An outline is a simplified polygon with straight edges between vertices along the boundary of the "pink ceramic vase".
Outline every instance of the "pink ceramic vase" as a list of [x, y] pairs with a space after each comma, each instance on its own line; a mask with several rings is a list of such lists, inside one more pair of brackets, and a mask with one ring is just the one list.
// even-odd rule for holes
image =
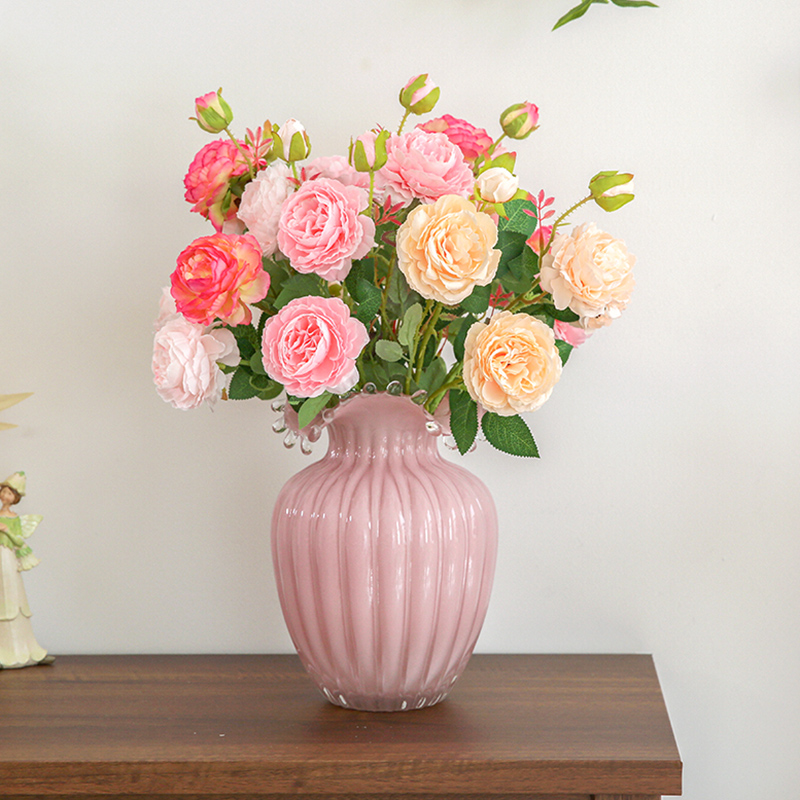
[[360, 394], [348, 400], [336, 410], [328, 426], [329, 447], [325, 456], [290, 479], [279, 494], [272, 519], [272, 550], [278, 590], [287, 627], [304, 666], [330, 702], [344, 707], [376, 711], [407, 710], [435, 704], [445, 697], [465, 667], [479, 635], [489, 601], [497, 550], [497, 517], [492, 497], [483, 483], [465, 469], [443, 459], [438, 452], [438, 437], [426, 428], [431, 418], [406, 396]]

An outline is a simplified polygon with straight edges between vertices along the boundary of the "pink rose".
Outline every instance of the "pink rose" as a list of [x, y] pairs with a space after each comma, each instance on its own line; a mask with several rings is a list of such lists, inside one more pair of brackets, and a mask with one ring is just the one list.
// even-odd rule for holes
[[238, 212], [238, 216], [258, 242], [264, 256], [272, 256], [278, 248], [277, 237], [280, 216], [284, 201], [294, 192], [296, 183], [293, 178], [291, 169], [283, 162], [275, 162], [266, 169], [259, 172], [255, 179], [247, 185], [242, 196]]
[[406, 203], [416, 198], [431, 202], [447, 194], [454, 194], [466, 197], [471, 196], [474, 185], [474, 176], [460, 149], [442, 133], [432, 133], [416, 128], [407, 133], [390, 137], [387, 143], [388, 162], [379, 172], [390, 194]]
[[335, 180], [323, 178], [303, 183], [297, 191], [285, 201], [280, 218], [277, 240], [280, 250], [290, 261], [292, 267], [300, 273], [315, 273], [327, 281], [341, 281], [348, 274], [353, 260], [364, 257], [374, 246], [375, 225], [372, 219], [360, 213], [367, 205], [367, 195], [359, 188], [345, 185]]
[[204, 402], [214, 403], [221, 395], [225, 379], [216, 363], [238, 352], [233, 334], [229, 330], [219, 329], [207, 333], [204, 327], [190, 322], [184, 318], [176, 315], [167, 320], [155, 334], [152, 367], [156, 389], [161, 398], [175, 407], [183, 410], [195, 408]]
[[575, 347], [582, 345], [590, 337], [591, 333], [575, 325], [558, 320], [555, 320], [553, 328], [555, 337]]
[[355, 361], [369, 339], [366, 327], [351, 315], [347, 306], [341, 299], [306, 296], [291, 301], [265, 323], [262, 344], [263, 364], [270, 377], [284, 385], [287, 393], [300, 397], [315, 397], [326, 391], [340, 394], [352, 388], [360, 379]]
[[476, 127], [467, 121], [445, 114], [444, 116], [416, 126], [426, 132], [441, 132], [454, 144], [459, 148], [467, 161], [472, 164], [481, 156], [485, 156], [494, 141], [484, 129]]
[[[318, 157], [306, 163], [301, 170], [302, 180], [314, 180], [320, 178], [330, 178], [349, 186], [358, 186], [368, 192], [370, 181], [368, 173], [357, 172], [344, 156], [335, 155]], [[373, 198], [381, 204], [385, 198], [385, 182], [379, 172], [375, 172]]]
[[171, 293], [176, 303], [177, 310], [192, 322], [207, 325], [217, 319], [231, 325], [250, 324], [252, 313], [247, 303], [257, 302], [266, 296], [270, 282], [269, 274], [263, 270], [260, 250], [256, 239], [250, 235], [237, 236], [219, 233], [197, 239], [179, 255], [176, 268], [171, 277]]
[[236, 217], [236, 209], [234, 205], [223, 211], [222, 206], [231, 180], [247, 172], [248, 166], [244, 158], [232, 141], [226, 140], [215, 140], [203, 147], [194, 158], [184, 179], [185, 199], [193, 205], [192, 210], [211, 221], [217, 231], [221, 230], [225, 222]]

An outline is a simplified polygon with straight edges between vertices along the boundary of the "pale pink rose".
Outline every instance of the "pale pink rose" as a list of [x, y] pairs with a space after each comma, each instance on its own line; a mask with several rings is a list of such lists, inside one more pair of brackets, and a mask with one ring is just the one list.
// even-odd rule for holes
[[555, 237], [548, 253], [542, 258], [541, 287], [552, 294], [556, 308], [563, 309], [568, 307], [579, 316], [581, 327], [595, 328], [610, 324], [626, 307], [635, 284], [632, 272], [636, 257], [628, 253], [624, 243], [597, 229], [592, 222], [574, 228], [571, 235], [562, 234]]
[[342, 281], [348, 273], [354, 260], [364, 257], [374, 246], [375, 225], [371, 218], [359, 212], [367, 206], [367, 197], [364, 191], [354, 186], [347, 186], [335, 180], [322, 178], [303, 183], [297, 191], [284, 202], [281, 214], [277, 239], [280, 250], [290, 261], [292, 267], [300, 273], [316, 273], [326, 281]]
[[[337, 155], [333, 156], [323, 156], [313, 159], [305, 164], [301, 171], [302, 180], [312, 180], [320, 178], [328, 178], [336, 180], [345, 185], [359, 187], [368, 192], [370, 183], [369, 174], [360, 172], [350, 165], [346, 157]], [[379, 171], [374, 176], [373, 197], [376, 202], [383, 203], [385, 196], [385, 183]]]
[[247, 172], [248, 168], [246, 161], [233, 142], [229, 140], [215, 140], [203, 147], [194, 158], [184, 179], [185, 199], [193, 205], [192, 210], [211, 221], [218, 232], [225, 222], [236, 217], [236, 209], [234, 204], [223, 212], [222, 206], [231, 180]]
[[277, 135], [282, 147], [282, 156], [287, 161], [295, 161], [303, 159], [307, 157], [310, 151], [310, 144], [308, 135], [303, 125], [296, 119], [290, 117], [279, 130]]
[[556, 338], [567, 343], [575, 347], [582, 345], [591, 335], [591, 333], [578, 326], [559, 320], [555, 320], [553, 327], [554, 333]]
[[431, 202], [445, 195], [452, 194], [469, 197], [474, 189], [474, 176], [460, 149], [442, 133], [432, 133], [416, 128], [399, 136], [391, 136], [386, 143], [388, 159], [386, 164], [379, 172], [392, 198], [408, 203], [415, 198]]
[[306, 296], [291, 301], [266, 322], [263, 333], [262, 350], [264, 368], [271, 378], [283, 384], [287, 393], [300, 397], [315, 397], [326, 391], [340, 394], [352, 388], [360, 379], [355, 361], [369, 340], [367, 328], [359, 321], [351, 316], [348, 307], [341, 299]]
[[174, 299], [171, 294], [170, 287], [169, 286], [162, 288], [162, 293], [159, 302], [159, 312], [154, 324], [156, 329], [160, 328], [168, 319], [178, 315]]
[[195, 408], [205, 402], [212, 404], [220, 398], [225, 379], [217, 364], [237, 352], [235, 338], [229, 330], [219, 329], [207, 332], [204, 327], [190, 322], [182, 316], [175, 315], [166, 321], [155, 334], [152, 367], [156, 389], [161, 398], [175, 407], [183, 410]]
[[468, 163], [474, 164], [478, 157], [485, 156], [494, 141], [485, 130], [477, 127], [464, 120], [446, 114], [439, 118], [433, 119], [417, 126], [419, 128], [428, 132], [436, 132], [443, 133], [454, 144], [460, 149]]
[[247, 226], [248, 232], [256, 238], [264, 256], [272, 256], [278, 248], [277, 237], [280, 216], [284, 201], [294, 192], [296, 185], [291, 169], [283, 162], [277, 161], [261, 172], [246, 187], [242, 196], [238, 212], [239, 219]]
[[482, 407], [501, 416], [508, 416], [536, 410], [547, 400], [561, 375], [562, 365], [552, 329], [541, 321], [528, 315], [502, 311], [495, 315], [488, 324], [477, 322], [471, 326], [466, 336], [463, 377], [468, 393]]
[[480, 197], [488, 203], [505, 203], [512, 199], [516, 194], [519, 188], [519, 179], [506, 169], [501, 167], [493, 167], [481, 173], [477, 178], [476, 185]]
[[271, 277], [263, 269], [260, 250], [257, 241], [250, 235], [237, 236], [218, 233], [197, 239], [179, 255], [176, 268], [171, 277], [171, 293], [176, 303], [177, 310], [192, 322], [208, 325], [217, 318], [230, 325], [249, 324], [252, 319], [252, 312], [247, 304], [256, 302], [266, 297]]
[[427, 299], [433, 299], [448, 305], [455, 305], [469, 295], [475, 287], [490, 284], [497, 270], [501, 252], [493, 248], [497, 240], [497, 228], [490, 216], [477, 210], [471, 201], [456, 195], [447, 195], [430, 204], [423, 204], [413, 210], [398, 230], [397, 237], [398, 266], [405, 276], [410, 287]]

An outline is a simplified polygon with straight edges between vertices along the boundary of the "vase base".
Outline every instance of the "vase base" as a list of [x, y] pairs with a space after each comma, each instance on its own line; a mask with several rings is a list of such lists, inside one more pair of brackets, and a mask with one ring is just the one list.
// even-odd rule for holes
[[435, 705], [447, 697], [448, 691], [439, 691], [404, 695], [400, 696], [391, 694], [383, 695], [372, 695], [341, 691], [337, 689], [320, 686], [322, 692], [328, 701], [335, 705], [352, 710], [376, 712], [391, 712], [416, 710]]

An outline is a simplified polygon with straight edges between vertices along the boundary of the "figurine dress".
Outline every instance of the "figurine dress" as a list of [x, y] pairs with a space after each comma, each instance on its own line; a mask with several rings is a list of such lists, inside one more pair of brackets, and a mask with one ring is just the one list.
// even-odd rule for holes
[[34, 636], [30, 620], [31, 613], [20, 572], [34, 567], [39, 562], [25, 542], [41, 520], [40, 515], [6, 516], [0, 515], [0, 521], [9, 531], [0, 530], [0, 668], [13, 668], [29, 666], [47, 661], [47, 651], [39, 645]]

